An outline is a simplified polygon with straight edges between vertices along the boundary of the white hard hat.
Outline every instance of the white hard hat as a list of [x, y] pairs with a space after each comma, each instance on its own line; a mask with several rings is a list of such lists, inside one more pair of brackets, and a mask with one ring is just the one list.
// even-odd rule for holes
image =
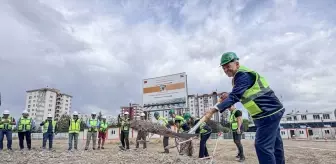
[[74, 111], [73, 114], [74, 115], [78, 116], [78, 112], [76, 111]]
[[140, 116], [145, 116], [145, 113], [141, 113]]
[[29, 111], [25, 110], [21, 113], [24, 114], [28, 114], [28, 112]]
[[106, 116], [102, 116], [103, 120], [104, 119], [108, 118]]
[[47, 116], [48, 118], [52, 117], [52, 114], [48, 114]]
[[7, 110], [4, 110], [3, 114], [9, 114], [11, 113]]
[[128, 112], [123, 113], [126, 115], [127, 115], [130, 113]]
[[96, 112], [93, 112], [90, 114], [95, 115], [96, 115]]

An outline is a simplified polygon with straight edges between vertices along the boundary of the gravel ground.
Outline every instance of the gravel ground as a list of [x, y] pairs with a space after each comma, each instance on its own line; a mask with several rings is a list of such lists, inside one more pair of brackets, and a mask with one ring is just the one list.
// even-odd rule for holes
[[[135, 150], [133, 149], [135, 146], [132, 140], [131, 145], [131, 150], [127, 151], [120, 151], [118, 147], [119, 143], [109, 141], [106, 145], [104, 150], [95, 150], [83, 151], [84, 141], [79, 141], [79, 151], [67, 151], [67, 141], [55, 141], [54, 147], [55, 147], [54, 151], [43, 151], [40, 149], [41, 141], [33, 141], [33, 149], [30, 151], [18, 151], [18, 142], [15, 140], [13, 144], [13, 152], [5, 150], [0, 153], [0, 163], [7, 164], [53, 164], [57, 163], [64, 164], [107, 164], [111, 163], [128, 164], [159, 164], [170, 164], [174, 163], [179, 164], [192, 164], [210, 163], [210, 160], [201, 160], [197, 159], [198, 151], [198, 144], [194, 143], [194, 147], [196, 148], [194, 156], [190, 157], [177, 155], [176, 148], [172, 149], [170, 154], [162, 154], [162, 144], [161, 140], [151, 139], [146, 150], [141, 149]], [[298, 141], [284, 141], [285, 146], [286, 162], [288, 164], [336, 164], [336, 142], [320, 142]], [[218, 143], [217, 152], [214, 159], [214, 163], [229, 164], [235, 163], [236, 148], [233, 142], [220, 140]], [[253, 145], [253, 141], [243, 141], [243, 142], [246, 159], [245, 164], [257, 164], [257, 157], [256, 157]], [[211, 154], [215, 146], [215, 140], [210, 140], [208, 144], [208, 148]], [[170, 144], [175, 143], [171, 139]], [[3, 145], [7, 145], [5, 141]]]

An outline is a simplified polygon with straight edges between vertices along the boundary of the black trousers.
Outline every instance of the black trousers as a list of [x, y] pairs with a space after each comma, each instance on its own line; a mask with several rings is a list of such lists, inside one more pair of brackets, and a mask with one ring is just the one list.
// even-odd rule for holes
[[129, 131], [121, 131], [120, 138], [122, 146], [125, 148], [125, 144], [126, 145], [126, 149], [129, 149]]
[[234, 131], [233, 133], [233, 137], [234, 143], [235, 143], [238, 150], [238, 155], [240, 158], [244, 158], [245, 156], [244, 157], [243, 147], [241, 143], [241, 134], [238, 134], [238, 133]]
[[31, 132], [29, 131], [25, 131], [27, 132], [18, 132], [19, 144], [20, 149], [24, 149], [24, 138], [26, 138], [26, 141], [28, 149], [31, 149]]

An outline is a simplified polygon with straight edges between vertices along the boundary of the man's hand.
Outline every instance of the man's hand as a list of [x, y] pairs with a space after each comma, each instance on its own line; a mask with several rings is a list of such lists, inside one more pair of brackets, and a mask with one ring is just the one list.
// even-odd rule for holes
[[237, 134], [241, 134], [241, 131], [238, 127], [237, 132]]

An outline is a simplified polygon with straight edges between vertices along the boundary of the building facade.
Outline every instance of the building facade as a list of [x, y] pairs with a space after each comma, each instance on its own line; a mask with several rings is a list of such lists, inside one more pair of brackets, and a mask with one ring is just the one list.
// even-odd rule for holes
[[283, 116], [280, 124], [281, 128], [281, 134], [282, 138], [286, 138], [291, 139], [289, 138], [310, 139], [336, 139], [336, 108], [334, 111], [318, 112], [307, 112], [309, 111], [303, 112], [293, 111]]
[[48, 114], [51, 114], [55, 120], [59, 119], [61, 115], [65, 114], [69, 114], [71, 110], [71, 106], [72, 96], [67, 94], [61, 93], [60, 90], [52, 88], [42, 88], [40, 89], [30, 90], [26, 91], [26, 104], [25, 108], [29, 113], [30, 117], [34, 119], [37, 123], [39, 123], [47, 119]]

